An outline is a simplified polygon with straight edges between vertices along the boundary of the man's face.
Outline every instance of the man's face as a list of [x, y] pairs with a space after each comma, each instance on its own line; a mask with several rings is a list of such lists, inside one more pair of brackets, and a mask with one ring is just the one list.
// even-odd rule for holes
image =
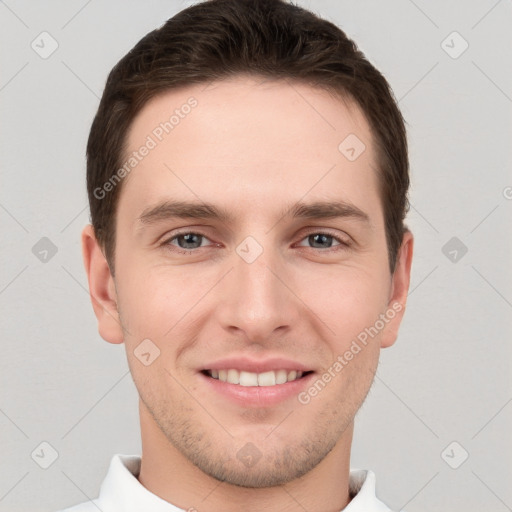
[[[277, 485], [299, 477], [318, 465], [351, 429], [353, 420], [373, 381], [380, 347], [393, 343], [401, 314], [393, 315], [361, 348], [341, 369], [332, 365], [352, 347], [354, 340], [392, 307], [393, 280], [388, 265], [383, 212], [378, 190], [375, 151], [368, 125], [358, 108], [335, 99], [324, 92], [303, 85], [239, 77], [232, 80], [171, 91], [151, 100], [133, 122], [128, 139], [128, 154], [139, 149], [150, 137], [157, 143], [125, 179], [117, 210], [115, 272], [116, 301], [129, 365], [143, 404], [141, 411], [162, 431], [168, 441], [205, 473], [234, 484], [255, 487]], [[165, 202], [210, 203], [227, 214], [229, 219], [169, 217], [162, 208], [159, 215], [143, 215]], [[293, 215], [298, 202], [309, 205], [315, 202], [344, 202], [353, 209], [338, 217], [322, 218], [318, 209], [307, 216]], [[154, 130], [192, 97], [197, 101], [168, 133]], [[352, 135], [340, 152], [339, 145], [352, 133], [365, 145], [365, 150]], [[331, 379], [309, 391], [330, 370]], [[294, 380], [294, 370], [304, 373]]]

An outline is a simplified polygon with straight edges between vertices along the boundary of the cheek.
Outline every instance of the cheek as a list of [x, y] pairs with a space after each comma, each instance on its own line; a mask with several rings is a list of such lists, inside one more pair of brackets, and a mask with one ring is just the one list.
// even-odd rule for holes
[[304, 301], [330, 328], [331, 334], [342, 345], [356, 336], [365, 328], [374, 324], [386, 307], [389, 290], [389, 284], [386, 278], [386, 274], [366, 268], [353, 266], [328, 269], [324, 272], [310, 273], [308, 278], [303, 277], [301, 286], [302, 290], [301, 297]]
[[188, 279], [187, 271], [179, 268], [171, 269], [167, 266], [151, 267], [146, 268], [142, 265], [133, 264], [130, 268], [125, 266], [123, 275], [119, 272], [119, 280], [122, 286], [118, 288], [118, 294], [123, 315], [123, 325], [133, 335], [159, 339], [171, 336], [174, 326], [178, 327], [181, 321], [186, 319], [187, 314], [204, 292], [202, 286], [202, 281], [197, 279]]

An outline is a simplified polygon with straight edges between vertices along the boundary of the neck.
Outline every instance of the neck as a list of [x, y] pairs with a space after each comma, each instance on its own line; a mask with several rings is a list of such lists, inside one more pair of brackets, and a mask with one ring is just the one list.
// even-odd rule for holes
[[168, 502], [184, 510], [195, 510], [203, 512], [237, 512], [242, 509], [248, 512], [254, 512], [262, 510], [290, 512], [338, 512], [344, 509], [350, 501], [349, 490], [350, 452], [353, 430], [353, 423], [346, 429], [333, 449], [312, 471], [284, 485], [264, 488], [245, 488], [218, 481], [200, 470], [186, 458], [169, 442], [143, 404], [139, 402], [140, 412], [142, 443], [142, 454], [141, 467], [138, 480], [146, 489]]

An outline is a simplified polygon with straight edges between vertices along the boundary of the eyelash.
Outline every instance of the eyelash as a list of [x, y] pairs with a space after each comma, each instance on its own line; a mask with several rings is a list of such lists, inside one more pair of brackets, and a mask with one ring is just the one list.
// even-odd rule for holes
[[[168, 248], [173, 252], [178, 254], [189, 255], [196, 252], [205, 247], [200, 247], [193, 249], [183, 249], [171, 244], [172, 241], [183, 235], [198, 235], [208, 240], [210, 239], [204, 234], [199, 231], [183, 231], [172, 234], [174, 235], [162, 242], [161, 246], [164, 246]], [[313, 235], [324, 235], [334, 239], [335, 241], [339, 242], [339, 245], [325, 249], [310, 247], [312, 249], [324, 253], [328, 253], [335, 252], [339, 250], [345, 250], [351, 247], [351, 244], [347, 241], [326, 231], [312, 231], [304, 236], [300, 241], [301, 241]], [[308, 247], [300, 246], [304, 249]]]

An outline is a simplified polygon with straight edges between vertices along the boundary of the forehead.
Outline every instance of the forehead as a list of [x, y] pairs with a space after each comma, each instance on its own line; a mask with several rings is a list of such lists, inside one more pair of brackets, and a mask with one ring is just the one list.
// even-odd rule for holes
[[[140, 211], [167, 194], [197, 201], [217, 202], [222, 198], [229, 198], [233, 204], [251, 206], [255, 212], [260, 207], [308, 198], [325, 199], [335, 196], [355, 203], [378, 197], [374, 149], [369, 126], [360, 109], [350, 100], [342, 101], [323, 90], [285, 80], [277, 81], [245, 76], [207, 84], [200, 84], [163, 93], [149, 101], [133, 121], [127, 136], [127, 160], [134, 151], [140, 153], [127, 176], [120, 202], [129, 202], [132, 208]], [[140, 150], [143, 146], [150, 147], [141, 159]]]

